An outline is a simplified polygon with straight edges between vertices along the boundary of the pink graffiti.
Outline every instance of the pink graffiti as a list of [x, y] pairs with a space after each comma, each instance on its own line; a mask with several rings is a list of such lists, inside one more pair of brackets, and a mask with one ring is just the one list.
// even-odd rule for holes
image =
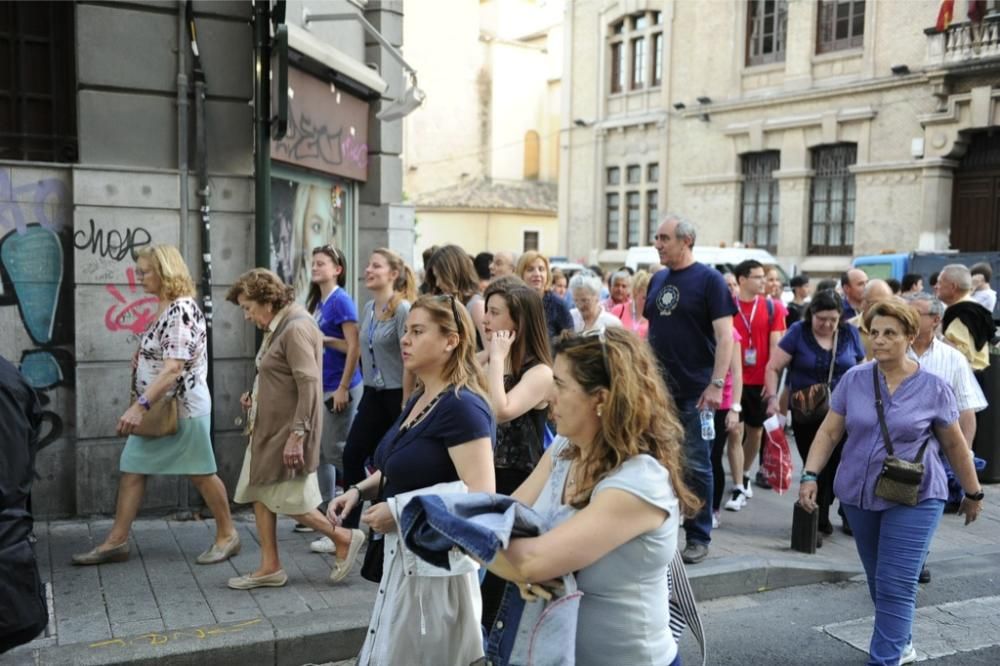
[[352, 136], [345, 136], [341, 142], [341, 148], [344, 156], [360, 168], [366, 168], [368, 159], [368, 145]]
[[138, 291], [133, 267], [126, 270], [129, 286], [129, 293], [134, 300], [129, 302], [114, 284], [105, 285], [106, 290], [114, 297], [117, 303], [108, 308], [105, 315], [105, 323], [107, 330], [113, 332], [126, 330], [136, 335], [141, 335], [155, 318], [159, 300], [155, 295], [134, 299]]

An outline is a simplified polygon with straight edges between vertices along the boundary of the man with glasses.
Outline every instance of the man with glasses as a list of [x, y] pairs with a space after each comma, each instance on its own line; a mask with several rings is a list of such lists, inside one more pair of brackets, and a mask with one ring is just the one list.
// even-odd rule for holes
[[712, 442], [702, 439], [699, 414], [702, 409], [717, 410], [721, 402], [726, 373], [730, 364], [733, 341], [732, 326], [736, 308], [723, 276], [714, 268], [695, 262], [693, 254], [696, 228], [683, 217], [670, 213], [665, 217], [657, 232], [654, 243], [662, 264], [670, 269], [654, 273], [649, 284], [644, 312], [649, 324], [649, 341], [659, 361], [685, 429], [684, 451], [688, 484], [705, 504], [696, 517], [684, 521], [687, 543], [682, 553], [685, 562], [691, 564], [705, 560], [711, 542], [713, 477], [710, 455]]

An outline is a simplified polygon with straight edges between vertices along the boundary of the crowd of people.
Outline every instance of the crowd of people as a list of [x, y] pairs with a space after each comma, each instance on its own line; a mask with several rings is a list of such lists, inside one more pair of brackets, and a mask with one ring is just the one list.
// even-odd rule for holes
[[[549, 599], [569, 573], [582, 593], [576, 624], [576, 663], [681, 663], [668, 623], [669, 565], [677, 552], [688, 566], [705, 560], [723, 513], [752, 508], [753, 486], [768, 488], [758, 471], [765, 419], [787, 416], [802, 462], [799, 502], [818, 513], [821, 534], [834, 533], [830, 512], [837, 503], [843, 530], [855, 537], [876, 609], [871, 664], [908, 663], [914, 654], [910, 632], [918, 582], [930, 576], [923, 563], [937, 523], [948, 505], [974, 521], [983, 500], [971, 453], [976, 413], [987, 405], [976, 374], [987, 366], [993, 329], [989, 266], [948, 265], [933, 278], [933, 294], [923, 291], [922, 277], [907, 275], [898, 286], [849, 269], [837, 283], [813, 285], [806, 276], [792, 277], [787, 305], [780, 270], [749, 259], [725, 272], [694, 260], [695, 226], [672, 213], [659, 226], [654, 240], [662, 265], [649, 271], [620, 268], [605, 278], [598, 266], [566, 277], [539, 252], [480, 254], [450, 244], [425, 251], [422, 282], [397, 253], [383, 247], [371, 253], [362, 276], [368, 295], [360, 309], [346, 290], [349, 265], [341, 249], [328, 245], [313, 249], [308, 293], [298, 294], [273, 271], [257, 267], [238, 277], [226, 296], [262, 334], [253, 381], [241, 398], [248, 444], [233, 501], [252, 505], [261, 551], [259, 567], [227, 582], [236, 590], [283, 586], [288, 580], [278, 552], [277, 515], [294, 517], [296, 530], [317, 534], [309, 549], [332, 556], [330, 582], [343, 581], [363, 554], [362, 575], [378, 585], [376, 603], [359, 664], [470, 663], [510, 641], [482, 639], [503, 629], [512, 590], [533, 601]], [[117, 423], [125, 444], [114, 525], [99, 545], [72, 558], [80, 566], [128, 560], [130, 531], [149, 475], [180, 474], [189, 476], [215, 517], [216, 538], [195, 561], [208, 566], [238, 554], [240, 543], [211, 447], [205, 321], [188, 271], [176, 247], [160, 245], [139, 251], [135, 274], [160, 307], [133, 356], [132, 401]], [[459, 553], [447, 571], [416, 558], [400, 532], [401, 515], [417, 496], [455, 492], [506, 495], [535, 510], [547, 526], [543, 534], [511, 538], [479, 576], [477, 563]], [[876, 489], [887, 457], [924, 465], [914, 503], [884, 498]], [[153, 418], [169, 426], [152, 433]], [[727, 493], [724, 456], [732, 479]]]

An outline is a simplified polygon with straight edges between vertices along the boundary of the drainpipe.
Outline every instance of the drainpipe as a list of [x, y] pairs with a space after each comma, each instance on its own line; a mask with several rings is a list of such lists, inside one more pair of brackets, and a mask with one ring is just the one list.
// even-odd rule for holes
[[[187, 41], [185, 0], [179, 0], [178, 5], [177, 34], [177, 141], [179, 192], [179, 227], [178, 231], [179, 247], [183, 257], [186, 250], [187, 238], [186, 230], [188, 219], [189, 195], [188, 170], [188, 143], [189, 133], [188, 124], [189, 106], [188, 95], [189, 89], [186, 71], [187, 67], [186, 60]], [[178, 510], [174, 517], [178, 520], [191, 520], [193, 517], [189, 509], [187, 480], [183, 477], [178, 477], [177, 482]]]
[[270, 74], [271, 52], [270, 25], [270, 0], [254, 0], [255, 83], [255, 266], [270, 268], [270, 238], [271, 216], [270, 177]]

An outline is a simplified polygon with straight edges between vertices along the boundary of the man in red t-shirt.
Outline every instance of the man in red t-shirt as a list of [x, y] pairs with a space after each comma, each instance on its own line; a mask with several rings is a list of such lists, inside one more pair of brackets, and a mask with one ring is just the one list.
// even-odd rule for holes
[[738, 511], [752, 494], [749, 483], [749, 472], [758, 456], [766, 413], [766, 406], [763, 401], [763, 391], [765, 380], [765, 369], [772, 352], [786, 328], [784, 309], [776, 302], [765, 296], [765, 270], [762, 264], [755, 260], [746, 260], [735, 267], [734, 271], [739, 287], [739, 294], [737, 300], [738, 311], [734, 318], [734, 326], [742, 338], [743, 381], [742, 408], [745, 425], [743, 488], [733, 488], [731, 499], [725, 505], [728, 510]]

